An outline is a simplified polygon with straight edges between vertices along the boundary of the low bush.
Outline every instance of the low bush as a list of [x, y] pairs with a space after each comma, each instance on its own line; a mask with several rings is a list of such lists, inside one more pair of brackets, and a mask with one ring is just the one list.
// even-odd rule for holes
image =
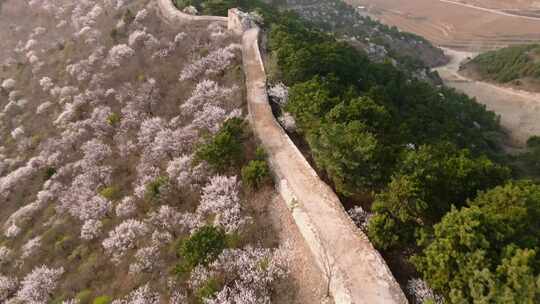
[[112, 126], [114, 126], [118, 124], [120, 122], [121, 118], [117, 113], [111, 113], [107, 118], [107, 123]]
[[98, 297], [93, 300], [92, 304], [108, 304], [112, 302], [112, 298], [108, 296], [104, 295]]
[[168, 181], [167, 177], [163, 176], [159, 176], [154, 180], [147, 184], [144, 196], [145, 196], [145, 200], [150, 201], [152, 201], [159, 200], [168, 183]]
[[44, 180], [46, 181], [50, 179], [55, 173], [56, 175], [57, 170], [53, 167], [47, 167], [44, 174]]
[[213, 261], [226, 247], [226, 234], [222, 229], [212, 226], [204, 226], [198, 230], [180, 244], [178, 251], [178, 255], [183, 258], [182, 262], [176, 266], [176, 272], [179, 274], [189, 273], [192, 269], [198, 265], [207, 265]]
[[204, 282], [203, 285], [196, 290], [196, 297], [197, 303], [201, 304], [205, 303], [205, 300], [208, 299], [212, 298], [222, 287], [220, 283], [215, 278], [211, 278]]
[[[65, 303], [66, 299], [66, 296], [65, 295], [61, 295], [55, 298], [51, 301], [50, 300], [50, 304], [61, 304]], [[1, 4], [1, 0], [0, 2]]]
[[219, 172], [223, 172], [228, 168], [240, 164], [244, 157], [243, 144], [242, 144], [244, 137], [244, 121], [238, 118], [233, 118], [226, 121], [218, 132], [213, 137], [209, 138], [206, 142], [199, 146], [195, 154], [196, 162], [206, 161], [213, 169]]
[[255, 152], [255, 159], [258, 160], [266, 160], [267, 156], [267, 154], [263, 147], [258, 146]]
[[125, 12], [123, 16], [123, 21], [124, 21], [126, 25], [130, 25], [135, 19], [135, 14], [128, 8]]
[[114, 201], [120, 198], [121, 194], [119, 187], [115, 186], [108, 186], [110, 187], [106, 187], [100, 190], [99, 194], [103, 197], [111, 201]]
[[83, 304], [89, 304], [91, 303], [92, 295], [92, 291], [90, 290], [83, 290], [76, 295], [76, 300], [78, 300], [78, 303]]
[[262, 160], [254, 160], [249, 162], [246, 166], [243, 167], [241, 172], [242, 176], [243, 183], [247, 186], [253, 189], [257, 189], [264, 184], [270, 181], [270, 172], [266, 161]]

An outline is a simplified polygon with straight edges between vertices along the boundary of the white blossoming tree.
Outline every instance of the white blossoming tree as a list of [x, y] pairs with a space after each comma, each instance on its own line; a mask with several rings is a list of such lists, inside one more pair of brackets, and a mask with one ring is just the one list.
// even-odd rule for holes
[[111, 304], [159, 304], [159, 294], [151, 290], [148, 284], [146, 284], [133, 291], [129, 295], [122, 299], [113, 301]]
[[202, 190], [201, 200], [197, 212], [203, 215], [207, 215], [211, 214], [215, 216], [214, 223], [216, 225], [221, 226], [228, 232], [234, 232], [238, 231], [249, 221], [249, 217], [243, 214], [239, 196], [239, 183], [235, 176], [231, 177], [216, 175], [210, 179], [210, 181]]
[[117, 226], [114, 230], [110, 231], [108, 236], [102, 243], [105, 250], [109, 255], [111, 255], [114, 261], [118, 262], [127, 250], [135, 248], [138, 240], [149, 233], [149, 227], [143, 222], [131, 219], [128, 219]]
[[117, 67], [121, 66], [124, 61], [135, 55], [135, 51], [127, 45], [125, 44], [120, 44], [111, 48], [109, 51], [107, 59], [107, 64], [112, 67]]
[[51, 300], [51, 292], [57, 287], [58, 281], [64, 272], [64, 268], [53, 269], [43, 265], [35, 268], [32, 272], [25, 276], [21, 282], [21, 287], [16, 295], [18, 299], [28, 303], [45, 304]]
[[0, 275], [0, 301], [4, 302], [5, 301], [12, 296], [13, 296], [17, 289], [18, 283], [16, 279], [11, 277]]

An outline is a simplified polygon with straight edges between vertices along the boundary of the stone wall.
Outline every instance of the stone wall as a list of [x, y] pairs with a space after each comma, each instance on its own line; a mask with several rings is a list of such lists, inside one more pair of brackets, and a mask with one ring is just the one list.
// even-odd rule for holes
[[266, 75], [258, 44], [259, 28], [247, 30], [243, 37], [243, 57], [250, 121], [254, 132], [266, 150], [279, 192], [286, 202], [295, 222], [314, 256], [318, 265], [330, 281], [329, 290], [336, 303], [363, 303], [367, 304], [382, 303], [388, 304], [407, 303], [405, 296], [390, 271], [384, 260], [362, 232], [354, 224], [345, 211], [337, 196], [329, 186], [322, 181], [273, 116], [266, 90]]
[[243, 19], [241, 13], [238, 9], [233, 8], [228, 11], [228, 30], [241, 35], [246, 29], [243, 23]]
[[233, 8], [228, 10], [228, 30], [229, 30], [239, 35], [241, 35], [246, 31], [252, 28], [257, 27], [257, 24], [252, 19], [250, 15], [236, 8]]

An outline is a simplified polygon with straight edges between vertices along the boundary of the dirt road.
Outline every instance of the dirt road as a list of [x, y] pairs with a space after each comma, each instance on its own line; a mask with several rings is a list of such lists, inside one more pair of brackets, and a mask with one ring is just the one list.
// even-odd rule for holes
[[434, 69], [438, 71], [445, 84], [476, 98], [479, 103], [486, 105], [487, 108], [495, 112], [501, 116], [501, 125], [509, 132], [511, 139], [510, 145], [514, 147], [523, 147], [530, 136], [536, 135], [540, 135], [540, 94], [521, 91], [484, 82], [473, 80], [464, 76], [459, 73], [459, 66], [463, 61], [476, 56], [476, 53], [459, 51], [448, 49], [444, 49], [445, 53], [451, 58], [451, 62], [444, 66]]
[[510, 13], [504, 11], [482, 7], [471, 4], [464, 3], [452, 0], [438, 0], [438, 1], [454, 5], [460, 6], [471, 9], [479, 10], [485, 12], [486, 12], [497, 15], [510, 17], [515, 18], [519, 18], [527, 20], [531, 20], [540, 21], [540, 18], [536, 17], [519, 15]]

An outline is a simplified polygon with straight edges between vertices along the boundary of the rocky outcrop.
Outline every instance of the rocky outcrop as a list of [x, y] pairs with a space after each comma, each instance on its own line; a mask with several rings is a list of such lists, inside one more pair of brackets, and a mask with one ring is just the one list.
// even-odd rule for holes
[[[269, 104], [266, 88], [266, 75], [258, 44], [260, 29], [249, 20], [243, 20], [243, 13], [235, 9], [229, 10], [228, 26], [229, 30], [242, 34], [242, 48], [250, 122], [255, 133], [267, 152], [271, 169], [274, 173], [277, 187], [319, 267], [328, 281], [328, 292], [333, 296], [335, 303], [375, 304], [380, 303], [391, 304], [408, 303], [399, 285], [395, 280], [384, 260], [371, 244], [367, 238], [354, 224], [347, 214], [338, 198], [331, 188], [322, 181], [276, 120]], [[162, 13], [170, 23], [186, 14], [176, 14]], [[188, 14], [185, 20], [177, 22], [195, 21]], [[174, 8], [169, 0], [157, 0], [161, 3], [168, 2]], [[159, 5], [162, 9], [167, 6]]]

